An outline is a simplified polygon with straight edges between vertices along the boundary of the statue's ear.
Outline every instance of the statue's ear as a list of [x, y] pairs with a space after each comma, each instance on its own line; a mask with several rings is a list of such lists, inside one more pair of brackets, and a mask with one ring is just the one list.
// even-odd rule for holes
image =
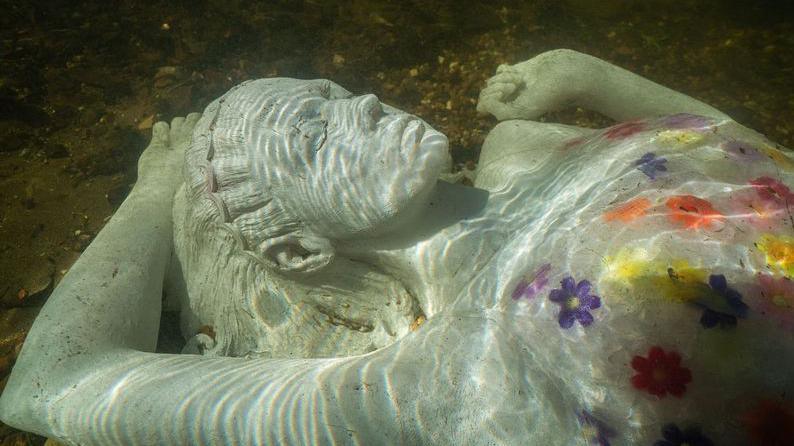
[[334, 250], [329, 240], [323, 237], [299, 233], [292, 233], [268, 240], [260, 245], [262, 254], [276, 270], [283, 272], [311, 272], [321, 269], [330, 263], [334, 256]]

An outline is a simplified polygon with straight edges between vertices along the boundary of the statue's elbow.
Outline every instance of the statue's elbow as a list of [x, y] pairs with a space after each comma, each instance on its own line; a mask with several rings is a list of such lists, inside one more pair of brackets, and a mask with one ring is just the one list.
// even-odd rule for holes
[[74, 360], [70, 361], [48, 361], [53, 356], [33, 350], [26, 351], [23, 347], [22, 353], [13, 368], [0, 399], [0, 421], [16, 428], [46, 436], [53, 436], [55, 429], [51, 424], [62, 418], [57, 412], [62, 407], [63, 397], [76, 390], [78, 380], [75, 375], [85, 370], [85, 361]]
[[46, 418], [45, 414], [47, 402], [44, 388], [37, 386], [37, 382], [26, 378], [22, 373], [12, 373], [0, 398], [0, 421], [15, 428], [40, 434], [46, 434], [46, 428], [40, 423]]

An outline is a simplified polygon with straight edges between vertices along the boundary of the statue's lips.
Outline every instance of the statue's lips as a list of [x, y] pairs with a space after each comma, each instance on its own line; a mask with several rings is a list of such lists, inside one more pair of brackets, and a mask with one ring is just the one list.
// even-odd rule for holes
[[419, 119], [408, 121], [402, 133], [401, 147], [405, 150], [413, 151], [418, 149], [422, 141], [422, 138], [425, 133], [425, 126]]
[[420, 160], [429, 161], [436, 158], [444, 158], [447, 153], [447, 141], [445, 136], [430, 127], [420, 119], [411, 116], [403, 125], [401, 144], [401, 153], [404, 159], [410, 162], [416, 160]]
[[397, 212], [409, 206], [413, 202], [420, 201], [434, 187], [439, 176], [448, 161], [448, 143], [446, 137], [418, 118], [411, 117], [405, 125], [402, 135], [400, 155], [404, 163], [405, 168], [397, 174], [397, 179], [392, 186], [391, 202]]

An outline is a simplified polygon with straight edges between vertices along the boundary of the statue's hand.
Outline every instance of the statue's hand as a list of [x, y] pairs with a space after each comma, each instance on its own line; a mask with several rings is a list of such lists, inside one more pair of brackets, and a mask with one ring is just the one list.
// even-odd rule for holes
[[172, 195], [183, 181], [183, 175], [184, 153], [191, 140], [193, 129], [201, 115], [197, 113], [192, 113], [185, 118], [179, 117], [173, 119], [170, 125], [165, 122], [159, 122], [154, 125], [152, 139], [149, 145], [142, 154], [138, 162], [138, 180], [135, 188], [148, 188], [152, 187]]
[[533, 120], [547, 112], [563, 108], [576, 93], [580, 86], [576, 79], [582, 61], [579, 54], [568, 50], [554, 50], [539, 55], [527, 61], [514, 65], [500, 65], [497, 69], [496, 75], [487, 80], [486, 86], [480, 93], [477, 109], [479, 113], [490, 113], [500, 120], [515, 119], [526, 119]]

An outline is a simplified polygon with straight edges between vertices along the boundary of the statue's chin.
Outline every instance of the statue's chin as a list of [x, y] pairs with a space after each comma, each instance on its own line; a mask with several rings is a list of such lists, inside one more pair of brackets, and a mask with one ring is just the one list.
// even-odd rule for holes
[[448, 142], [445, 136], [433, 130], [428, 130], [424, 135], [415, 153], [410, 154], [405, 158], [406, 166], [396, 166], [397, 171], [380, 203], [382, 211], [379, 219], [366, 230], [357, 232], [355, 236], [380, 236], [408, 226], [414, 225], [417, 220], [422, 218], [422, 211], [426, 209], [429, 198], [433, 193], [441, 173], [450, 171], [451, 161], [448, 152]]

